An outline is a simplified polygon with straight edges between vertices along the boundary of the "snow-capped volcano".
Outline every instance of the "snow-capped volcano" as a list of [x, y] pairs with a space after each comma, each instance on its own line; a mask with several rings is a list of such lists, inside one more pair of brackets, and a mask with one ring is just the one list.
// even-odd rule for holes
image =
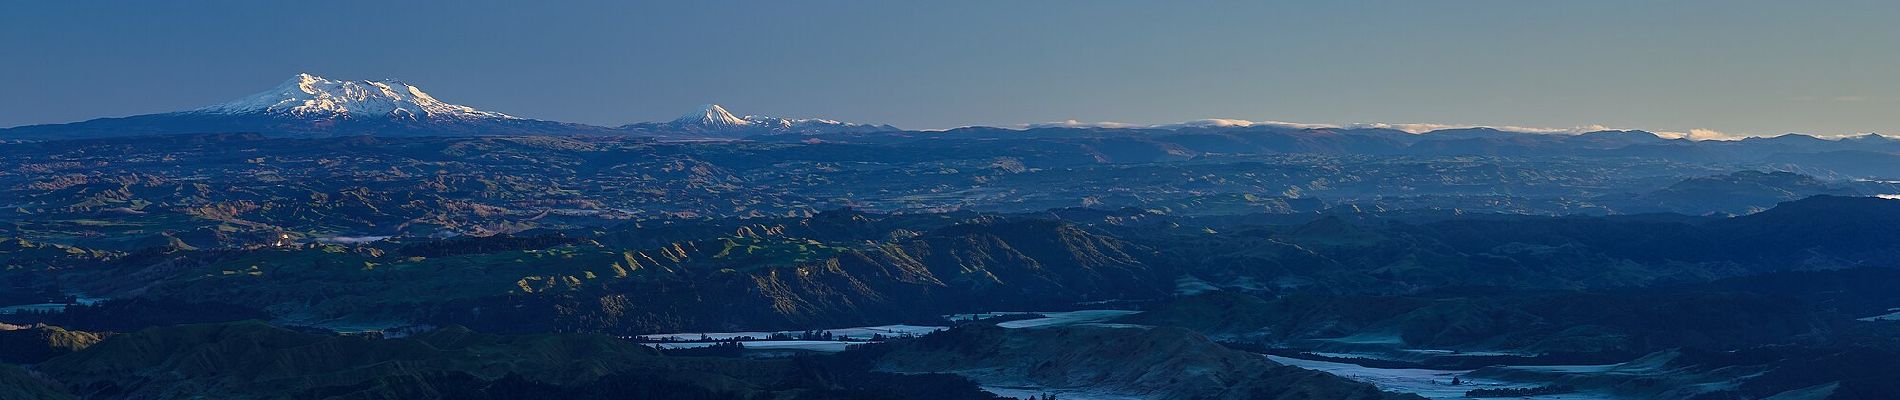
[[278, 136], [316, 137], [362, 135], [397, 136], [572, 134], [613, 134], [611, 129], [596, 126], [519, 118], [502, 113], [442, 102], [415, 86], [396, 80], [336, 80], [305, 73], [296, 75], [276, 87], [231, 101], [187, 111], [90, 120], [76, 123], [27, 126], [0, 130], [6, 136], [52, 139], [186, 133], [255, 132]]
[[305, 73], [300, 73], [274, 88], [233, 101], [201, 108], [191, 112], [223, 114], [277, 114], [305, 118], [360, 118], [383, 117], [414, 119], [520, 119], [502, 113], [478, 110], [471, 107], [442, 102], [415, 86], [396, 80], [364, 80], [360, 81], [334, 80]]
[[892, 125], [851, 123], [825, 119], [793, 119], [754, 115], [736, 116], [717, 104], [706, 104], [693, 111], [671, 121], [662, 123], [656, 122], [629, 124], [619, 129], [650, 134], [722, 137], [734, 138], [757, 135], [798, 134], [862, 133], [900, 130]]
[[753, 124], [752, 122], [735, 116], [722, 107], [716, 104], [706, 104], [699, 107], [699, 111], [687, 114], [673, 120], [670, 124], [681, 126], [696, 126], [710, 128], [721, 128], [740, 129]]

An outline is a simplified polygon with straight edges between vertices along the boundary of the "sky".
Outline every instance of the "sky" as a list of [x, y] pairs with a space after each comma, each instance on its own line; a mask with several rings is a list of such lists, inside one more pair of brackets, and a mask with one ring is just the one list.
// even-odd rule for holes
[[336, 79], [403, 79], [448, 102], [532, 118], [609, 125], [670, 119], [705, 103], [718, 103], [739, 114], [826, 118], [927, 129], [975, 125], [1007, 126], [1067, 120], [1151, 124], [1217, 117], [1333, 124], [1366, 123], [1472, 124], [1562, 128], [1596, 126], [1727, 136], [1803, 132], [1822, 136], [1900, 130], [1900, 1], [1672, 1], [1013, 1], [895, 2], [845, 1], [519, 2], [460, 1], [452, 2], [54, 1], [0, 0], [0, 127], [183, 110], [226, 101], [270, 88], [300, 71]]

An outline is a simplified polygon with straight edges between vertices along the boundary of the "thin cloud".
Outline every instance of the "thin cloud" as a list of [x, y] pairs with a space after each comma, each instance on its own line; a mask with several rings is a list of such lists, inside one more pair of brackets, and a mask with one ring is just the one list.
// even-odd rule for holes
[[1851, 95], [1818, 96], [1814, 95], [1804, 95], [1787, 98], [1789, 101], [1807, 103], [1825, 102], [1830, 103], [1856, 103], [1879, 102], [1892, 102], [1900, 100], [1900, 97], [1888, 96]]
[[1112, 128], [1117, 129], [1140, 128], [1150, 127], [1152, 125], [1147, 125], [1105, 121], [1099, 122], [1085, 122], [1072, 119], [1063, 121], [1027, 124], [1021, 126], [1024, 128], [1034, 129], [1039, 128]]
[[1238, 119], [1211, 118], [1168, 124], [1138, 124], [1118, 122], [1085, 122], [1072, 119], [1063, 121], [1026, 124], [1020, 126], [1026, 128], [1136, 128], [1159, 129], [1203, 128], [1212, 127], [1253, 127], [1260, 126], [1296, 129], [1390, 129], [1413, 133], [1423, 133], [1436, 130], [1470, 128], [1487, 128], [1511, 132], [1551, 134], [1574, 134], [1613, 129], [1602, 125], [1591, 125], [1567, 128], [1553, 128], [1539, 127], [1420, 123], [1371, 123], [1331, 124], [1307, 123], [1265, 120], [1257, 121]]
[[[1054, 127], [1075, 128], [1160, 129], [1243, 127], [1254, 127], [1263, 126], [1296, 129], [1389, 129], [1416, 134], [1448, 129], [1485, 128], [1508, 132], [1538, 134], [1571, 135], [1600, 131], [1629, 130], [1596, 124], [1565, 128], [1535, 127], [1504, 125], [1443, 124], [1431, 123], [1372, 123], [1324, 124], [1275, 121], [1254, 121], [1238, 119], [1203, 119], [1170, 124], [1139, 124], [1116, 122], [1084, 122], [1072, 119], [1064, 121], [1020, 125], [1019, 128], [1050, 128]], [[1763, 137], [1768, 135], [1726, 132], [1708, 128], [1694, 128], [1687, 131], [1649, 131], [1660, 137], [1674, 139], [1731, 141], [1752, 137]], [[1804, 134], [1810, 136], [1826, 139], [1837, 139], [1867, 135], [1869, 133], [1846, 133], [1842, 134]], [[1885, 137], [1892, 136], [1874, 134]]]
[[1710, 140], [1720, 140], [1724, 141], [1733, 140], [1738, 140], [1749, 136], [1746, 135], [1735, 135], [1711, 129], [1697, 128], [1693, 128], [1686, 132], [1670, 131], [1658, 131], [1653, 133], [1661, 137], [1673, 139], [1686, 139], [1699, 141]]

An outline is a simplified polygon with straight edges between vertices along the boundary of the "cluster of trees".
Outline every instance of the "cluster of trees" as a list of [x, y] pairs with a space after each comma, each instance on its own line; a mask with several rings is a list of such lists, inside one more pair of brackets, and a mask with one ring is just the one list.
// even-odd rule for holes
[[442, 240], [429, 241], [405, 245], [397, 249], [397, 253], [402, 255], [435, 258], [469, 254], [479, 254], [521, 250], [542, 249], [564, 245], [583, 243], [585, 239], [569, 237], [558, 234], [544, 234], [529, 236], [500, 235], [486, 236], [466, 236]]
[[980, 314], [956, 315], [950, 317], [946, 320], [952, 325], [978, 324], [983, 325], [992, 325], [1004, 322], [1023, 320], [1046, 318], [1046, 315], [1035, 313], [1021, 313], [1017, 314], [1004, 314], [984, 317]]
[[673, 349], [661, 349], [662, 353], [667, 355], [678, 356], [719, 357], [739, 357], [743, 356], [745, 348], [743, 343], [735, 339], [731, 340], [721, 341], [709, 346]]
[[783, 332], [776, 332], [770, 335], [769, 340], [794, 340], [823, 341], [842, 340], [842, 337], [835, 337], [830, 331], [807, 330], [795, 336], [789, 333]]
[[154, 300], [141, 298], [107, 300], [91, 304], [69, 304], [60, 310], [32, 310], [0, 315], [0, 322], [21, 325], [30, 325], [38, 323], [85, 331], [102, 331], [129, 332], [153, 326], [234, 321], [251, 319], [268, 320], [271, 315], [255, 308], [221, 303], [192, 303], [168, 300]]
[[7, 282], [0, 282], [0, 305], [17, 305], [47, 303], [72, 304], [78, 304], [77, 297], [63, 294], [56, 287], [50, 286], [35, 287], [31, 281], [32, 277], [21, 274], [6, 277]]
[[1481, 389], [1475, 389], [1466, 392], [1465, 397], [1478, 398], [1489, 398], [1518, 397], [1557, 394], [1570, 393], [1575, 391], [1574, 387], [1566, 385], [1552, 385], [1546, 386], [1519, 388]]
[[774, 332], [763, 338], [747, 335], [718, 339], [713, 338], [706, 334], [701, 334], [699, 338], [695, 339], [682, 340], [675, 336], [661, 336], [657, 337], [637, 336], [633, 340], [644, 342], [732, 342], [755, 341], [789, 341], [793, 340], [814, 341], [870, 341], [875, 342], [900, 337], [911, 337], [912, 335], [905, 333], [896, 336], [874, 333], [868, 338], [859, 339], [840, 335], [835, 335], [828, 331], [814, 330], [799, 332]]

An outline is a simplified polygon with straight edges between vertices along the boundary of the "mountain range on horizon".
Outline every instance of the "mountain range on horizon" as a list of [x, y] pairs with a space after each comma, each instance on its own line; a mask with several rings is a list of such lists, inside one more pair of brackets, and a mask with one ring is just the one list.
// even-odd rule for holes
[[318, 137], [364, 135], [387, 136], [450, 136], [572, 134], [590, 135], [631, 134], [670, 137], [740, 138], [753, 135], [784, 134], [857, 133], [900, 130], [892, 125], [851, 123], [817, 118], [798, 119], [751, 115], [737, 116], [712, 103], [671, 121], [634, 123], [615, 127], [524, 118], [441, 101], [416, 86], [397, 80], [336, 80], [301, 72], [273, 88], [230, 101], [185, 111], [94, 119], [77, 122], [0, 128], [0, 139], [68, 139], [190, 133], [253, 132], [292, 137]]
[[[718, 104], [707, 104], [671, 121], [631, 123], [615, 127], [525, 118], [441, 101], [418, 87], [399, 80], [336, 80], [301, 72], [273, 88], [227, 102], [184, 111], [96, 119], [67, 123], [28, 125], [0, 129], [0, 139], [49, 140], [192, 133], [251, 132], [290, 137], [379, 136], [624, 135], [688, 138], [738, 139], [758, 136], [859, 134], [905, 131], [890, 124], [857, 123], [818, 118], [791, 118], [734, 114]], [[946, 130], [987, 129], [1026, 130], [1052, 129], [1115, 130], [1209, 130], [1340, 131], [1395, 138], [1403, 143], [1426, 137], [1440, 139], [1497, 139], [1530, 134], [1571, 136], [1599, 140], [1611, 139], [1635, 143], [1679, 139], [1641, 130], [1579, 129], [1562, 130], [1500, 126], [1459, 127], [1424, 124], [1365, 124], [1337, 125], [1227, 119], [1206, 119], [1170, 124], [1083, 123], [1075, 120], [1008, 127], [975, 126]], [[1749, 137], [1740, 141], [1769, 141], [1800, 145], [1822, 142], [1893, 144], [1900, 139], [1871, 133], [1858, 136], [1827, 139], [1795, 133], [1771, 137]]]

